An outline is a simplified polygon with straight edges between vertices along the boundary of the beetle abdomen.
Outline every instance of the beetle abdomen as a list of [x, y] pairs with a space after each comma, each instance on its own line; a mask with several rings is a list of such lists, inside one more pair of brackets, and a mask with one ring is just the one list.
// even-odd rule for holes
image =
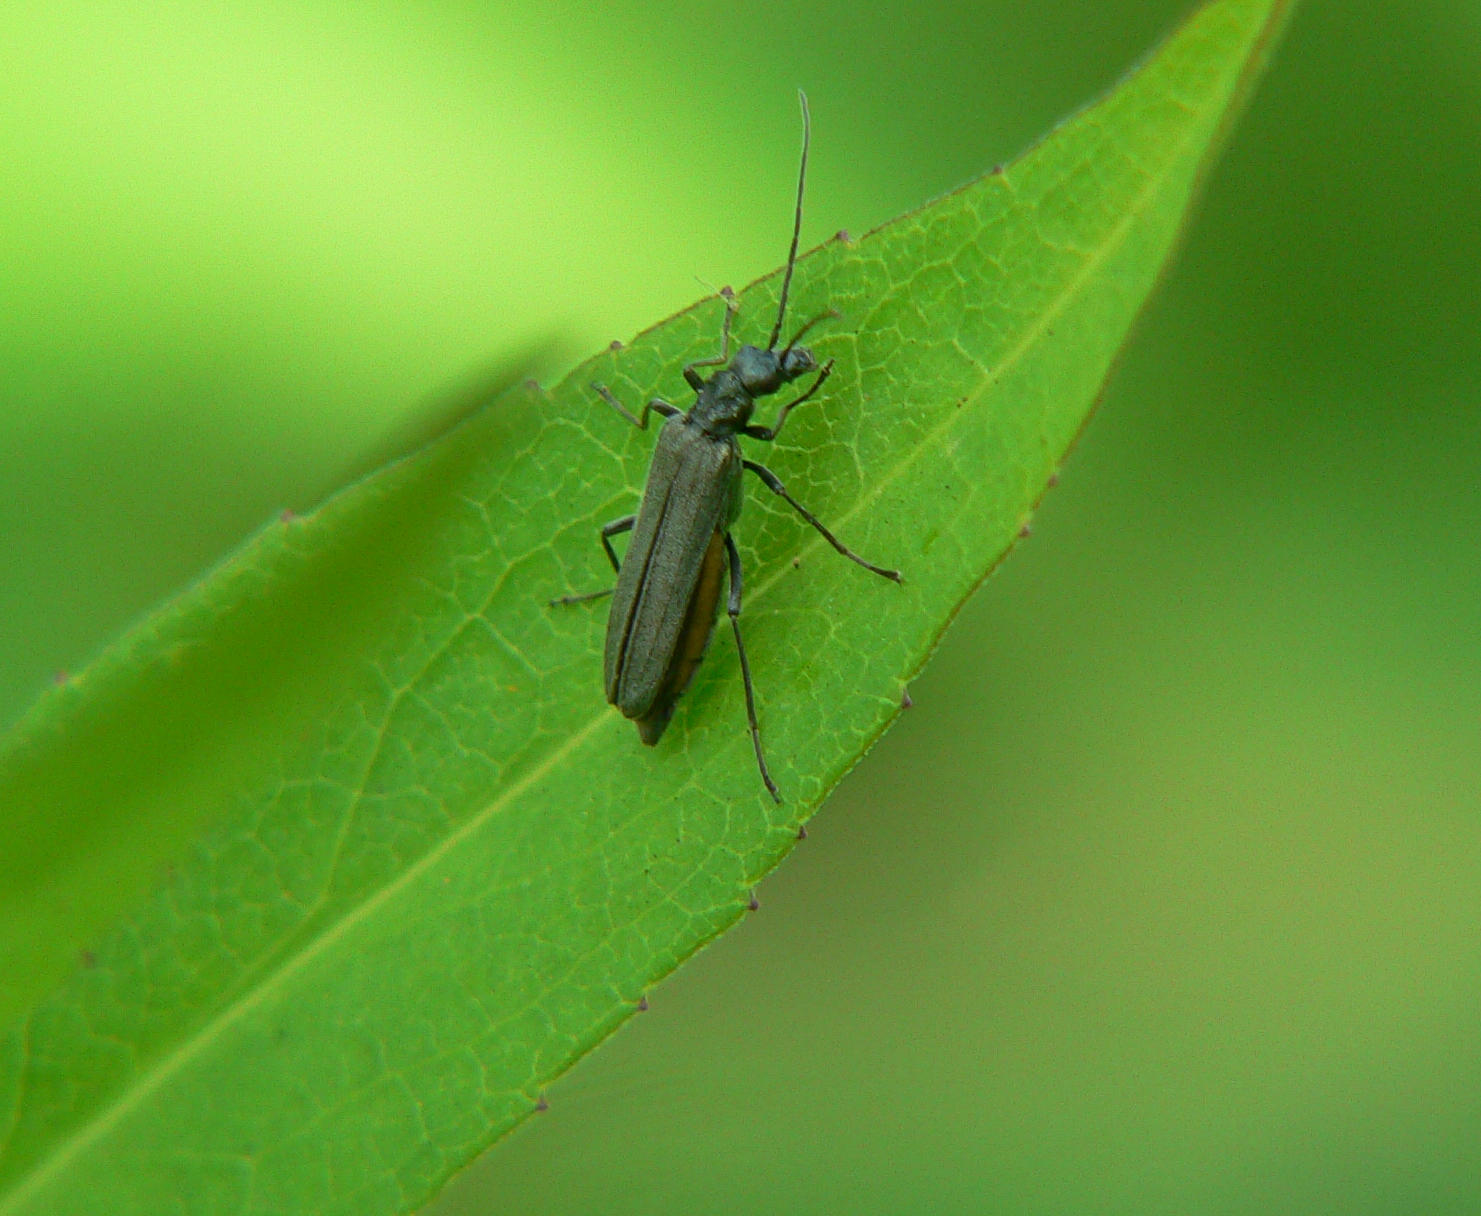
[[675, 704], [687, 687], [704, 656], [716, 622], [724, 561], [724, 540], [722, 532], [715, 531], [710, 540], [667, 673], [647, 713], [635, 719], [642, 741], [651, 747], [660, 739], [671, 717]]
[[[643, 501], [612, 600], [606, 640], [605, 679], [608, 700], [627, 717], [655, 723], [644, 731], [656, 740], [679, 693], [688, 682], [712, 628], [723, 561], [723, 536], [731, 515], [741, 468], [739, 449], [733, 439], [718, 440], [677, 416], [661, 430]], [[693, 662], [685, 657], [694, 649]]]

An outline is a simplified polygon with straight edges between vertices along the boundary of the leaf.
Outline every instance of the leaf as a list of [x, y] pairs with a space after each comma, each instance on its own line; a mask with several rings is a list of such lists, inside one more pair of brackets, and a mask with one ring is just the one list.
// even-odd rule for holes
[[[854, 243], [837, 240], [798, 263], [794, 317], [841, 310], [813, 345], [839, 365], [822, 398], [798, 412], [767, 462], [849, 545], [907, 575], [897, 587], [842, 561], [782, 505], [752, 486], [738, 531], [748, 572], [746, 629], [769, 755], [786, 803], [773, 806], [754, 772], [733, 650], [719, 642], [657, 750], [601, 702], [601, 610], [547, 608], [550, 597], [604, 583], [595, 526], [633, 508], [652, 443], [594, 400], [587, 384], [601, 378], [631, 403], [679, 389], [681, 365], [714, 349], [722, 305], [712, 299], [581, 367], [550, 393], [516, 388], [429, 448], [347, 490], [310, 517], [279, 522], [34, 712], [0, 759], [0, 799], [33, 828], [45, 815], [186, 819], [212, 824], [157, 891], [0, 1041], [0, 1213], [404, 1212], [420, 1206], [450, 1174], [536, 1109], [542, 1087], [616, 1029], [655, 982], [745, 913], [752, 887], [791, 849], [799, 826], [898, 711], [903, 684], [921, 666], [956, 609], [1010, 546], [1079, 430], [1173, 243], [1204, 166], [1288, 7], [1277, 0], [1219, 0], [1206, 6], [1139, 72], [1014, 165]], [[765, 333], [779, 284], [775, 275], [742, 293], [742, 336]]]

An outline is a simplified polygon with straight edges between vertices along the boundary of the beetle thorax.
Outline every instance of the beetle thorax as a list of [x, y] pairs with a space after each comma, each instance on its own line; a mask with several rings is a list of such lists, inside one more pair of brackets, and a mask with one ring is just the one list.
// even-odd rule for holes
[[744, 345], [739, 350], [730, 364], [730, 368], [752, 398], [775, 393], [784, 381], [781, 358], [773, 349], [764, 350], [751, 345]]
[[746, 345], [740, 348], [729, 365], [705, 382], [690, 416], [708, 431], [719, 434], [737, 433], [748, 424], [757, 398], [775, 393], [784, 385], [818, 368], [815, 358], [807, 347], [789, 346], [780, 352]]
[[715, 434], [735, 434], [748, 424], [754, 409], [754, 398], [735, 371], [727, 366], [704, 383], [689, 416], [706, 431]]

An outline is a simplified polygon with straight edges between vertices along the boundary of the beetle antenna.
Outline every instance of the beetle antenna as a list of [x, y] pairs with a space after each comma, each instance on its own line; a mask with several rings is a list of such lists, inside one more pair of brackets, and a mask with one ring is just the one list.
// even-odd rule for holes
[[782, 352], [783, 357], [794, 348], [802, 337], [815, 326], [822, 321], [830, 319], [835, 319], [842, 316], [836, 308], [829, 308], [803, 325], [793, 336]]
[[793, 232], [780, 298], [778, 314], [768, 345], [767, 350], [774, 349], [779, 339], [783, 324], [789, 289], [798, 248], [802, 218], [805, 180], [810, 134], [810, 115], [806, 94], [799, 88], [799, 97], [804, 125], [802, 149]]

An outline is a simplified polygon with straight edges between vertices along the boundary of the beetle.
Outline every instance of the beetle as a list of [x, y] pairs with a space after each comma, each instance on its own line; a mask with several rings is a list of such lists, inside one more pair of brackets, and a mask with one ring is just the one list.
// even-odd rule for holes
[[[762, 780], [774, 800], [781, 801], [762, 749], [750, 669], [739, 626], [743, 591], [741, 560], [730, 530], [742, 507], [742, 471], [749, 470], [792, 507], [841, 554], [875, 574], [899, 583], [901, 573], [869, 563], [844, 545], [762, 465], [743, 457], [738, 436], [769, 442], [779, 435], [790, 411], [812, 398], [831, 376], [833, 360], [821, 365], [799, 340], [831, 311], [809, 321], [778, 351], [799, 241], [811, 121], [805, 94], [799, 93], [803, 120], [803, 140], [793, 232], [775, 322], [765, 349], [743, 343], [731, 359], [731, 327], [738, 305], [727, 287], [720, 354], [686, 365], [682, 375], [697, 397], [687, 412], [661, 399], [651, 399], [635, 417], [604, 384], [591, 387], [633, 426], [646, 430], [650, 414], [664, 417], [638, 512], [606, 524], [599, 533], [606, 555], [618, 576], [615, 588], [586, 595], [561, 597], [552, 604], [573, 604], [612, 595], [605, 642], [604, 677], [607, 700], [636, 723], [643, 744], [657, 744], [705, 652], [718, 617], [722, 581], [728, 575], [727, 607], [741, 668], [749, 727]], [[772, 426], [752, 425], [756, 401], [816, 371], [807, 389], [780, 407]], [[625, 558], [620, 562], [611, 538], [631, 532]], [[698, 369], [720, 367], [707, 379]]]

